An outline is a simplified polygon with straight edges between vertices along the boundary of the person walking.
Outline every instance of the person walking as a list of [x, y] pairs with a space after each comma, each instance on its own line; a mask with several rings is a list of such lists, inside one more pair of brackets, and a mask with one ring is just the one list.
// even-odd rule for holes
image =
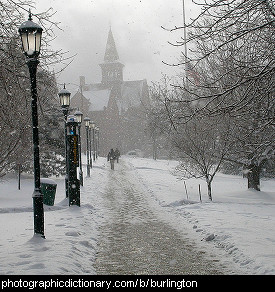
[[112, 171], [113, 170], [114, 170], [115, 153], [115, 152], [112, 148], [108, 154], [107, 159], [107, 161], [110, 161]]
[[119, 148], [116, 148], [115, 153], [115, 157], [117, 161], [118, 164], [119, 161], [120, 153], [118, 149]]

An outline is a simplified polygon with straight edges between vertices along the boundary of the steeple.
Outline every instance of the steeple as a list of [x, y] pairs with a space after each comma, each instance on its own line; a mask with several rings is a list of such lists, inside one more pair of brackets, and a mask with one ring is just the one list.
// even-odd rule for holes
[[106, 48], [105, 52], [104, 61], [107, 62], [114, 62], [118, 60], [119, 60], [119, 58], [116, 47], [112, 32], [111, 27], [110, 28], [108, 36]]
[[104, 63], [100, 64], [102, 72], [102, 82], [101, 80], [102, 85], [106, 86], [110, 88], [115, 84], [120, 84], [123, 80], [123, 69], [124, 65], [119, 61], [119, 58], [114, 39], [111, 28], [110, 29], [108, 35], [107, 43], [104, 58]]

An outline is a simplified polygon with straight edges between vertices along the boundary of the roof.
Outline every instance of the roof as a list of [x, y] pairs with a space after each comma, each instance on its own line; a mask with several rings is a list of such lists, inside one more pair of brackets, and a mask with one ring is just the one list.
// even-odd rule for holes
[[[116, 96], [116, 102], [118, 107], [119, 113], [126, 111], [132, 107], [137, 107], [141, 105], [142, 101], [144, 101], [144, 88], [146, 85], [146, 79], [141, 80], [129, 81], [123, 81], [121, 84], [121, 96]], [[111, 89], [104, 88], [100, 83], [96, 83], [87, 85], [87, 90], [83, 90], [83, 96], [90, 102], [89, 111], [102, 111], [107, 108], [111, 93]]]
[[120, 112], [123, 110], [127, 110], [131, 107], [135, 107], [140, 105], [142, 101], [143, 95], [143, 88], [145, 84], [146, 80], [138, 80], [134, 81], [126, 81], [122, 82], [121, 91], [121, 99], [117, 100], [118, 107]]
[[84, 91], [83, 94], [88, 101], [89, 99], [90, 104], [89, 111], [102, 111], [106, 108], [107, 108], [111, 90], [107, 89], [93, 89], [89, 91]]

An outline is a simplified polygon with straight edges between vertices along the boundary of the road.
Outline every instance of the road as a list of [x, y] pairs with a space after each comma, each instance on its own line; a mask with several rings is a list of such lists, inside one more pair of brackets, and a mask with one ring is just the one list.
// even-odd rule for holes
[[103, 197], [105, 204], [105, 211], [107, 215], [105, 222], [101, 227], [95, 266], [97, 274], [136, 275], [161, 275], [168, 274], [172, 275], [205, 274], [223, 274], [223, 268], [217, 258], [210, 258], [189, 239], [186, 238], [170, 225], [169, 222], [165, 222], [156, 214], [162, 210], [153, 210], [152, 204], [149, 204], [146, 195], [140, 186], [140, 182], [136, 179], [128, 165], [126, 165], [122, 160], [119, 164], [115, 164], [115, 170], [108, 173], [108, 181]]

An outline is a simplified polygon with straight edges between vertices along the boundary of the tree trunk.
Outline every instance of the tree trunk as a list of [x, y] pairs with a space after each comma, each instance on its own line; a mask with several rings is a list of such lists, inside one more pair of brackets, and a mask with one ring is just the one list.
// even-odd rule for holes
[[18, 167], [18, 190], [22, 189], [21, 188], [21, 165], [19, 162]]
[[153, 135], [153, 159], [156, 160], [157, 160], [157, 145], [156, 141], [155, 132]]
[[205, 178], [207, 185], [208, 192], [208, 196], [209, 200], [213, 201], [212, 200], [212, 193], [211, 184], [213, 179], [214, 178], [209, 175], [210, 174], [205, 174]]
[[212, 194], [211, 181], [209, 181], [208, 183], [207, 181], [208, 195], [209, 198], [212, 202]]
[[249, 170], [247, 175], [248, 183], [248, 188], [251, 189], [251, 188], [256, 190], [259, 191], [260, 191], [260, 167], [257, 165], [253, 163], [248, 166], [248, 170]]

